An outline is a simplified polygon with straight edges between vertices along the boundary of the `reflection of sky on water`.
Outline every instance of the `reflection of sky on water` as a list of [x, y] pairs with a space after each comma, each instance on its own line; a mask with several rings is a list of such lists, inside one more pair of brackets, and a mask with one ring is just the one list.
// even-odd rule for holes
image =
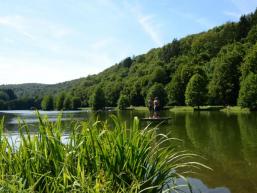
[[[7, 138], [10, 145], [16, 148], [19, 147], [21, 140], [20, 142], [20, 137], [18, 133], [17, 132], [15, 133], [10, 133], [12, 134], [5, 133], [5, 135]], [[65, 135], [61, 137], [61, 142], [65, 144], [68, 143], [69, 139], [68, 135]], [[32, 138], [38, 134], [34, 133], [34, 135], [31, 135], [31, 139]], [[25, 137], [26, 139], [26, 135], [24, 135]]]
[[[33, 111], [23, 110], [14, 110], [12, 111], [0, 111], [0, 117], [1, 115], [1, 114], [11, 118], [5, 123], [10, 124], [18, 124], [24, 121], [28, 124], [33, 123], [38, 123], [37, 112]], [[58, 115], [62, 114], [62, 119], [63, 121], [72, 119], [73, 118], [75, 114], [86, 112], [89, 112], [87, 111], [62, 111], [64, 112], [56, 111], [38, 111], [39, 114], [44, 117], [45, 116], [47, 116], [49, 121], [51, 121], [52, 122], [57, 120]]]
[[[188, 178], [188, 182], [189, 182], [192, 188], [193, 192], [194, 193], [231, 193], [231, 192], [228, 188], [224, 187], [208, 188], [201, 180], [193, 178]], [[180, 189], [183, 190], [180, 192], [187, 193], [191, 193], [189, 189], [185, 187], [185, 188]], [[184, 184], [184, 180], [180, 180], [182, 179], [178, 180], [178, 184]]]
[[[13, 124], [18, 125], [16, 124], [22, 123], [21, 120], [25, 121], [27, 124], [36, 123], [38, 123], [38, 119], [32, 118], [18, 119], [20, 118], [13, 118], [7, 123], [9, 124]], [[55, 116], [54, 118], [49, 118], [47, 119], [51, 122], [57, 121], [56, 120]], [[61, 120], [63, 121], [67, 120], [71, 120], [68, 118], [62, 118]]]
[[[10, 111], [0, 111], [0, 120], [4, 115], [5, 119], [5, 132], [10, 133], [17, 133], [18, 127], [18, 125], [23, 123], [24, 121], [28, 126], [31, 132], [36, 132], [36, 129], [37, 131], [39, 120], [37, 116], [38, 116], [36, 111], [22, 110], [14, 110]], [[38, 111], [38, 112], [42, 118], [46, 117], [47, 115], [47, 119], [51, 122], [55, 122], [58, 118], [59, 115], [61, 115], [61, 119], [64, 125], [68, 125], [71, 120], [84, 120], [88, 119], [88, 111], [86, 110], [82, 110], [80, 111], [62, 111], [64, 112], [58, 111]]]
[[61, 113], [64, 114], [71, 114], [85, 112], [89, 112], [88, 110], [72, 111], [39, 111], [35, 112], [37, 111], [25, 110], [8, 110], [6, 111], [0, 111], [0, 113], [9, 114], [25, 115], [27, 116], [32, 115], [36, 115], [37, 113], [37, 112], [41, 115], [52, 115], [57, 114], [57, 115]]

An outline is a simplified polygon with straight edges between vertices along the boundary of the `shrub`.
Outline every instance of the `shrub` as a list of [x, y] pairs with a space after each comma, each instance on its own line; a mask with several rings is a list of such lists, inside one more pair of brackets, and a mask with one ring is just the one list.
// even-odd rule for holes
[[63, 108], [66, 110], [71, 110], [72, 108], [72, 101], [70, 96], [66, 96], [64, 101]]
[[59, 94], [55, 99], [55, 109], [60, 110], [62, 110], [64, 107], [65, 94], [63, 93]]
[[41, 108], [44, 110], [53, 110], [54, 108], [54, 104], [53, 97], [51, 96], [47, 96], [49, 95], [45, 96], [44, 97], [41, 103]]
[[198, 74], [196, 74], [192, 76], [187, 86], [185, 94], [185, 102], [187, 105], [194, 106], [199, 106], [204, 104], [206, 98], [207, 88], [206, 90], [207, 81], [203, 78], [204, 77]]
[[100, 86], [96, 88], [92, 96], [91, 97], [90, 101], [92, 109], [95, 110], [99, 110], [104, 108], [105, 106], [105, 95], [103, 90]]
[[119, 99], [118, 102], [118, 107], [121, 111], [122, 110], [129, 106], [129, 100], [127, 96], [122, 94], [121, 94]]
[[72, 105], [72, 109], [76, 110], [77, 109], [80, 107], [81, 107], [81, 101], [79, 97], [73, 97], [71, 100]]

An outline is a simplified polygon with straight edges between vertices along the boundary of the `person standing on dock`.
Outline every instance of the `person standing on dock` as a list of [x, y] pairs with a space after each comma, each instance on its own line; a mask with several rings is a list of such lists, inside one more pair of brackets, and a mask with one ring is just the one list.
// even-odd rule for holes
[[152, 118], [154, 114], [154, 103], [152, 98], [153, 97], [149, 98], [148, 102], [148, 106], [149, 112], [150, 113], [149, 118]]
[[154, 114], [153, 118], [159, 118], [160, 117], [159, 113], [160, 109], [160, 103], [158, 97], [155, 97], [153, 104], [154, 104]]

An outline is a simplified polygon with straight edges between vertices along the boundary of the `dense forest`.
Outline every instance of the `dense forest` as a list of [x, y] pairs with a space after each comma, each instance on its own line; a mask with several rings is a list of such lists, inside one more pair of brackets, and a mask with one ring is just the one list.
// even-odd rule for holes
[[[118, 106], [120, 108], [125, 108], [129, 106], [143, 106], [148, 97], [159, 96], [162, 106], [167, 105], [188, 105], [192, 106], [207, 105], [238, 105], [242, 107], [247, 107], [251, 109], [257, 109], [257, 11], [250, 14], [241, 16], [239, 22], [229, 22], [223, 25], [198, 34], [190, 35], [179, 40], [175, 39], [170, 43], [160, 48], [156, 48], [151, 50], [145, 54], [133, 57], [129, 57], [98, 74], [68, 82], [52, 85], [39, 85], [35, 84], [13, 85], [4, 85], [0, 87], [2, 89], [0, 97], [0, 108], [12, 109], [15, 108], [20, 109], [41, 108], [45, 110], [58, 109], [75, 109], [81, 106], [85, 107], [90, 106], [96, 109]], [[4, 96], [5, 91], [12, 89], [18, 98]], [[18, 101], [23, 101], [21, 107], [13, 104]], [[26, 105], [26, 99], [29, 104]]]

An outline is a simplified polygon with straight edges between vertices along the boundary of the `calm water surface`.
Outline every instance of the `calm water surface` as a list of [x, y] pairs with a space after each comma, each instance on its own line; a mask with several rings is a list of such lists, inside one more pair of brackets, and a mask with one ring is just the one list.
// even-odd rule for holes
[[[173, 118], [169, 123], [159, 126], [159, 132], [167, 134], [171, 137], [179, 138], [183, 141], [177, 144], [179, 148], [188, 150], [201, 155], [207, 159], [203, 161], [215, 171], [202, 170], [199, 174], [191, 175], [189, 179], [191, 183], [195, 186], [194, 192], [212, 193], [257, 193], [257, 113], [245, 113], [231, 114], [220, 112], [196, 112], [174, 113], [168, 112], [162, 112], [162, 116], [169, 116]], [[87, 111], [69, 111], [63, 113], [63, 117], [64, 125], [69, 125], [70, 120], [88, 120], [93, 122], [97, 117], [101, 120], [109, 119], [109, 115], [115, 114], [123, 120], [130, 124], [134, 116], [143, 117], [149, 116], [147, 112], [135, 111], [105, 112], [97, 114]], [[35, 127], [37, 123], [37, 119], [34, 111], [0, 111], [0, 117], [5, 116], [6, 134], [15, 140], [17, 136], [17, 126], [19, 122], [18, 116], [30, 125], [32, 130], [36, 132]], [[54, 111], [52, 112], [40, 112], [43, 116], [48, 114], [49, 120], [55, 121], [59, 113]], [[147, 123], [142, 123], [143, 128]]]

